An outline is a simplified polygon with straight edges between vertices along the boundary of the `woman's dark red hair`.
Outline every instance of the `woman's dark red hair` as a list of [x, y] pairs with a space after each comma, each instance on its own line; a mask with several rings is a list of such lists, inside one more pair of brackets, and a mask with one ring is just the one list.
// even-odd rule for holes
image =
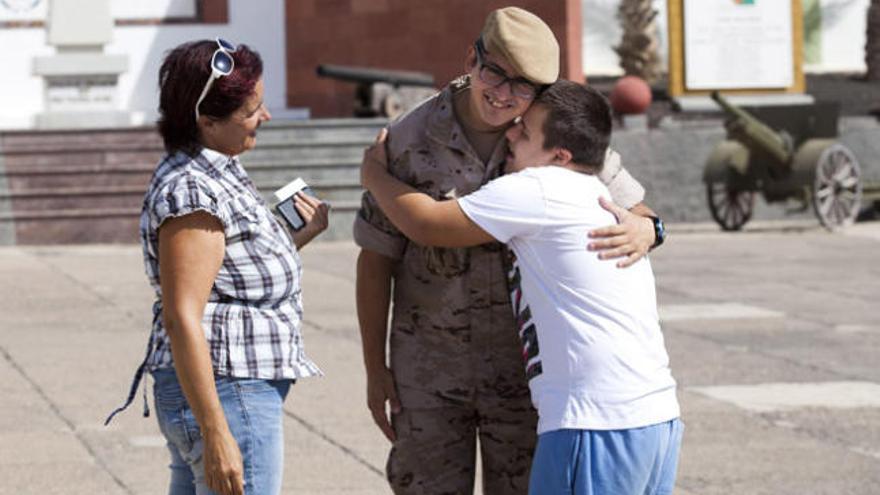
[[[211, 73], [211, 59], [218, 46], [214, 40], [202, 40], [182, 44], [168, 52], [160, 69], [159, 76], [160, 98], [158, 128], [166, 149], [170, 153], [177, 151], [197, 152], [200, 148], [195, 117], [195, 105]], [[215, 79], [210, 89], [199, 108], [201, 114], [223, 120], [233, 114], [253, 92], [256, 84], [262, 75], [263, 67], [260, 55], [245, 45], [238, 45], [237, 50], [231, 54], [234, 60], [234, 68], [231, 74]]]

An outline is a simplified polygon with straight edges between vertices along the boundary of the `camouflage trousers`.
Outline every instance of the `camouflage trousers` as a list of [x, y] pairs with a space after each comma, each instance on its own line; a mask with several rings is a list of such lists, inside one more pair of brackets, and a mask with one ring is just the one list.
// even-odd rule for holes
[[404, 403], [402, 411], [393, 417], [393, 425], [397, 436], [388, 459], [387, 473], [393, 492], [397, 495], [473, 495], [475, 473], [476, 441], [479, 437], [484, 495], [526, 495], [528, 491], [529, 471], [536, 439], [536, 414], [527, 395], [521, 397], [490, 400], [477, 399], [475, 403], [451, 404], [447, 407], [411, 408]]

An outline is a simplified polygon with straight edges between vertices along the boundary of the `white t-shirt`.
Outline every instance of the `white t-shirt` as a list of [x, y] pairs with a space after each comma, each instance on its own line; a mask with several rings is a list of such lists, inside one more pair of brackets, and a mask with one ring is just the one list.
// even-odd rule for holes
[[607, 188], [595, 177], [554, 166], [531, 168], [496, 179], [458, 201], [465, 214], [485, 231], [511, 248], [516, 258], [509, 276], [512, 301], [518, 324], [533, 403], [539, 412], [538, 434], [562, 428], [602, 430], [637, 428], [677, 418], [680, 413], [658, 317], [654, 280], [650, 264], [646, 257], [625, 270], [616, 267], [616, 260], [598, 260], [596, 253], [586, 250], [588, 230], [616, 223], [613, 215], [600, 207], [598, 197], [610, 197]]

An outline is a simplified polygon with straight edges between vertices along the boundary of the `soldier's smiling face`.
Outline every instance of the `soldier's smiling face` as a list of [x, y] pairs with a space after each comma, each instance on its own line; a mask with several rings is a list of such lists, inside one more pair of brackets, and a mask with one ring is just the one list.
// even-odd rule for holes
[[470, 95], [472, 108], [483, 123], [489, 127], [498, 128], [509, 125], [515, 118], [523, 114], [528, 108], [532, 101], [513, 94], [511, 84], [505, 82], [494, 87], [481, 79], [480, 72], [483, 65], [510, 79], [517, 79], [521, 77], [504, 58], [487, 51], [482, 54], [482, 66], [477, 56], [476, 50], [472, 48], [469, 57], [471, 88]]

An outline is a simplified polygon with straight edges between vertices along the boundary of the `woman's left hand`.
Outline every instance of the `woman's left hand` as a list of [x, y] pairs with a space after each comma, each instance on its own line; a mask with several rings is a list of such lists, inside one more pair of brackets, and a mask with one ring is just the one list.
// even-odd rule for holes
[[295, 195], [294, 202], [294, 206], [305, 222], [305, 226], [301, 229], [293, 234], [294, 241], [298, 249], [301, 249], [310, 241], [321, 233], [326, 230], [329, 224], [329, 212], [330, 208], [328, 204], [312, 196], [300, 192]]
[[612, 202], [600, 197], [599, 202], [602, 207], [617, 217], [618, 224], [593, 230], [588, 235], [593, 240], [588, 245], [589, 251], [598, 251], [599, 259], [623, 258], [616, 264], [620, 269], [630, 266], [647, 254], [654, 242], [655, 238], [654, 226], [650, 218], [638, 215], [620, 207]]

